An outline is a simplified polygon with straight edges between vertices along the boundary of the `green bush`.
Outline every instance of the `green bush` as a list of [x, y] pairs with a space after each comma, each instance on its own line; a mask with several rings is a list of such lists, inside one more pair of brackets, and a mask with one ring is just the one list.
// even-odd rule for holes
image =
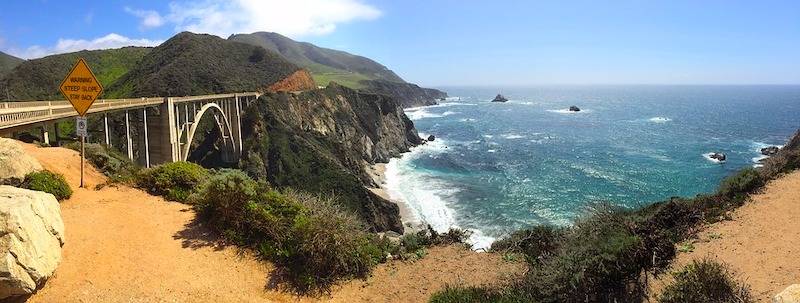
[[200, 184], [208, 178], [209, 172], [201, 166], [190, 162], [174, 162], [154, 167], [145, 171], [140, 174], [138, 181], [138, 186], [152, 193], [163, 196], [168, 200], [173, 201], [185, 202], [191, 193], [195, 191]]
[[563, 231], [552, 226], [543, 225], [527, 229], [517, 231], [506, 237], [496, 241], [491, 246], [491, 251], [506, 253], [520, 253], [524, 255], [529, 265], [537, 265], [541, 264], [542, 260], [554, 254], [563, 239]]
[[385, 257], [387, 244], [368, 233], [357, 217], [340, 209], [331, 199], [323, 199], [306, 194], [288, 191], [285, 195], [272, 190], [267, 183], [254, 181], [240, 170], [222, 169], [201, 185], [199, 191], [188, 199], [209, 222], [211, 226], [233, 241], [253, 247], [264, 257], [282, 265], [298, 289], [304, 291], [325, 290], [339, 279], [364, 276]]
[[732, 198], [742, 198], [747, 195], [764, 186], [767, 180], [755, 168], [749, 167], [751, 168], [745, 168], [741, 170], [734, 175], [723, 180], [722, 183], [717, 191], [717, 195], [726, 196]]
[[430, 298], [429, 302], [434, 303], [462, 302], [485, 303], [521, 302], [524, 302], [508, 296], [504, 296], [498, 292], [484, 287], [455, 287], [450, 285], [446, 285], [445, 289], [436, 293]]
[[70, 198], [73, 192], [63, 176], [64, 175], [57, 174], [47, 170], [42, 170], [37, 172], [33, 172], [26, 175], [23, 182], [22, 187], [28, 189], [40, 191], [53, 194], [58, 201]]
[[707, 302], [753, 302], [748, 287], [742, 283], [738, 282], [733, 279], [733, 273], [723, 264], [707, 259], [699, 261], [696, 260], [679, 271], [672, 273], [676, 281], [666, 287], [663, 294], [658, 298], [658, 302], [664, 303], [681, 302], [696, 302], [700, 303]]

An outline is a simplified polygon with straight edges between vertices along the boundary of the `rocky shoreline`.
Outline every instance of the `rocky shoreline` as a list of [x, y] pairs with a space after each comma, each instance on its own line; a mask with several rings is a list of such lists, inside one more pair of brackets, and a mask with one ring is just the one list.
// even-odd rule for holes
[[377, 187], [368, 188], [370, 191], [383, 198], [399, 206], [401, 221], [404, 228], [404, 234], [415, 233], [426, 228], [427, 227], [427, 223], [416, 215], [414, 211], [408, 203], [402, 199], [393, 199], [389, 194], [386, 187], [386, 163], [377, 163], [368, 165], [365, 168], [369, 173], [373, 180], [373, 182]]

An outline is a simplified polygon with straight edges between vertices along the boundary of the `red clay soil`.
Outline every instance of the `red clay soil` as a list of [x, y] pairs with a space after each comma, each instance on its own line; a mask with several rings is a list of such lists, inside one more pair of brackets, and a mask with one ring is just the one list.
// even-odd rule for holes
[[125, 186], [107, 186], [95, 191], [95, 185], [105, 183], [105, 177], [90, 166], [86, 165], [85, 188], [78, 188], [80, 181], [79, 156], [75, 151], [62, 148], [41, 148], [25, 144], [25, 149], [47, 169], [64, 175], [75, 192], [72, 198], [61, 203], [62, 216], [65, 226], [66, 242], [62, 250], [63, 258], [55, 274], [39, 292], [28, 298], [27, 302], [330, 302], [426, 302], [431, 294], [448, 284], [479, 285], [522, 273], [525, 267], [521, 264], [504, 262], [499, 255], [473, 252], [456, 246], [433, 248], [423, 259], [413, 262], [394, 261], [379, 266], [367, 280], [354, 280], [335, 287], [331, 294], [315, 298], [295, 296], [278, 283], [284, 279], [276, 273], [273, 265], [256, 259], [251, 253], [236, 248], [218, 245], [219, 237], [196, 220], [194, 211], [189, 206], [165, 200]]
[[[706, 257], [726, 264], [738, 273], [739, 280], [750, 286], [753, 297], [759, 302], [768, 302], [777, 294], [790, 285], [800, 283], [800, 171], [796, 171], [778, 179], [770, 182], [762, 193], [754, 195], [746, 204], [734, 212], [730, 221], [725, 221], [707, 226], [692, 242], [694, 248], [691, 252], [681, 253], [673, 263], [673, 268], [679, 269], [694, 260]], [[653, 288], [659, 290], [663, 288], [669, 279], [663, 278], [652, 283]]]

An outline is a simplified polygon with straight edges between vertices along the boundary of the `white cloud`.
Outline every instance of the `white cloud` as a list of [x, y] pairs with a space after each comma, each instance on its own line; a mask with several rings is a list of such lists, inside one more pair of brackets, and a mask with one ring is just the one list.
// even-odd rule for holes
[[298, 37], [312, 35], [323, 35], [333, 32], [339, 24], [345, 23], [357, 20], [372, 20], [381, 16], [382, 12], [372, 6], [363, 3], [359, 0], [296, 0], [292, 1], [274, 0], [206, 0], [199, 3], [179, 2], [172, 2], [169, 6], [170, 13], [164, 17], [169, 22], [175, 25], [175, 31], [190, 31], [200, 33], [210, 33], [224, 38], [235, 33], [250, 33], [260, 31], [271, 31], [292, 37]]
[[156, 11], [138, 10], [133, 9], [129, 7], [125, 7], [124, 10], [128, 13], [142, 19], [142, 21], [140, 25], [140, 29], [147, 29], [154, 28], [162, 26], [165, 22], [164, 18]]
[[35, 45], [23, 50], [12, 49], [7, 52], [11, 55], [25, 59], [31, 59], [38, 58], [54, 54], [68, 53], [83, 50], [114, 49], [129, 46], [156, 46], [162, 43], [162, 40], [136, 39], [132, 39], [113, 33], [93, 40], [73, 39], [59, 39], [55, 46], [51, 47], [44, 47]]

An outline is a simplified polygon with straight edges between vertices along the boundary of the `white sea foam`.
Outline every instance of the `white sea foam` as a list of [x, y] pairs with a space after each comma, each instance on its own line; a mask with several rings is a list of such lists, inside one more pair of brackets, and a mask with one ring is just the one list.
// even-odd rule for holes
[[483, 137], [487, 138], [491, 138], [495, 137], [492, 135], [486, 134], [484, 135], [483, 136]]
[[506, 139], [518, 139], [523, 138], [526, 136], [517, 134], [510, 133], [508, 134], [503, 134], [502, 137]]
[[647, 120], [651, 122], [662, 123], [672, 121], [672, 119], [668, 117], [653, 117]]
[[413, 120], [417, 120], [429, 118], [434, 118], [443, 117], [443, 115], [429, 112], [425, 109], [421, 108], [420, 109], [412, 110], [405, 110], [405, 112], [409, 119]]
[[489, 153], [495, 153], [498, 151], [494, 149], [490, 149], [486, 151]]
[[456, 114], [458, 114], [458, 112], [449, 111], [445, 111], [442, 115], [443, 116], [448, 116]]
[[574, 114], [587, 113], [592, 111], [589, 109], [582, 109], [579, 111], [571, 111], [568, 109], [550, 109], [545, 111], [562, 114]]

